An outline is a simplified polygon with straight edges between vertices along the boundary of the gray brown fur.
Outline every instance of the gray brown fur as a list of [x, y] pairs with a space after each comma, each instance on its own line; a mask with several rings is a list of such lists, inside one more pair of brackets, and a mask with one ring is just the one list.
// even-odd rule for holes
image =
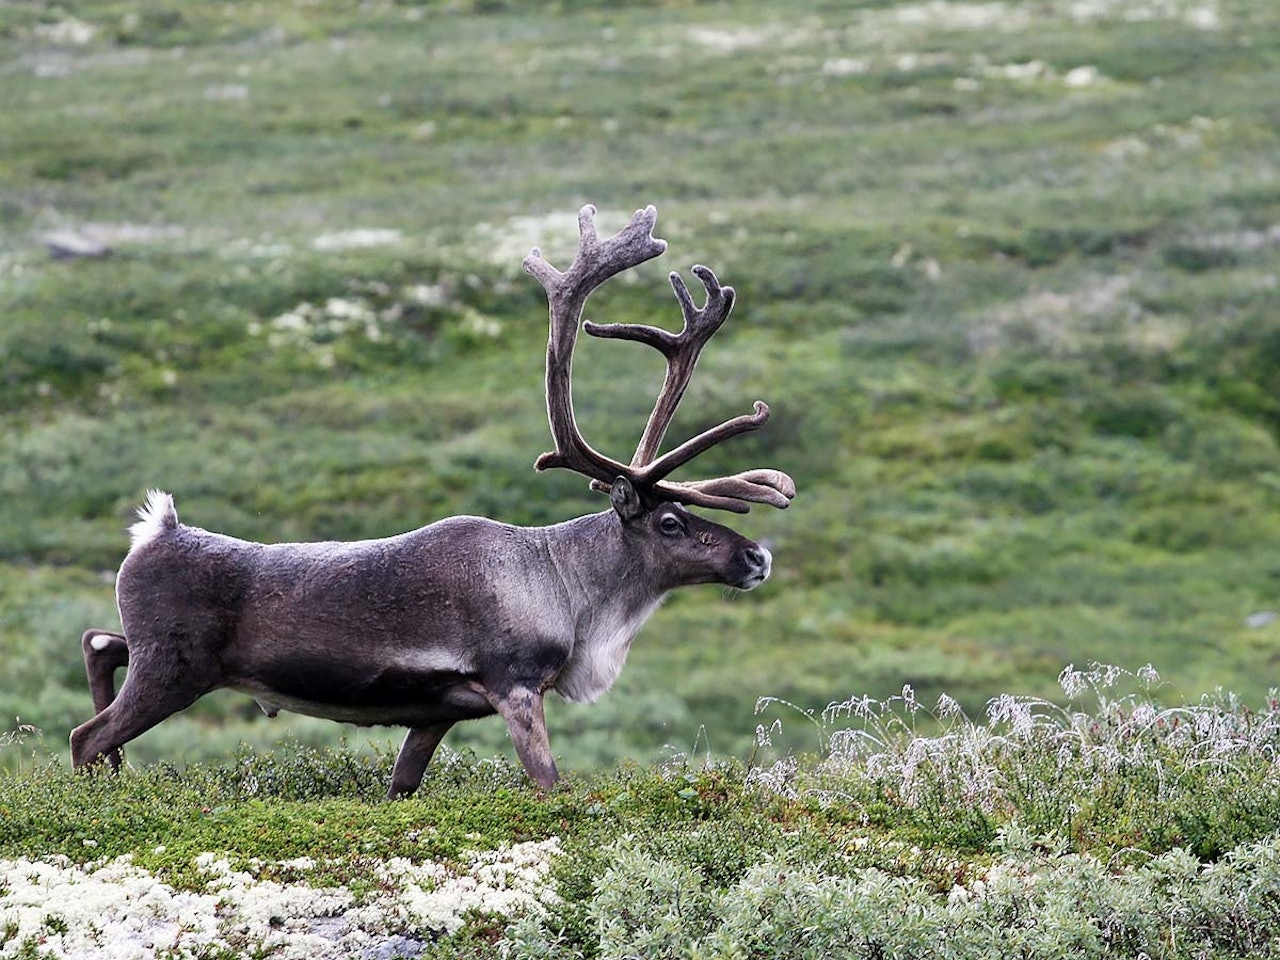
[[[594, 334], [649, 343], [668, 357], [668, 375], [641, 443], [629, 466], [594, 451], [577, 430], [570, 395], [571, 361], [584, 302], [603, 281], [662, 252], [666, 245], [652, 236], [656, 210], [639, 210], [619, 233], [602, 241], [595, 233], [593, 207], [579, 213], [580, 247], [569, 269], [561, 273], [533, 251], [524, 266], [547, 290], [550, 312], [547, 381], [548, 416], [557, 448], [536, 465], [576, 470], [610, 493], [611, 509], [552, 526], [525, 528], [476, 517], [452, 517], [395, 537], [357, 542], [259, 544], [181, 524], [170, 495], [154, 490], [131, 531], [132, 545], [117, 576], [117, 601], [124, 633], [91, 629], [81, 638], [96, 715], [71, 732], [72, 762], [79, 768], [104, 760], [116, 768], [123, 745], [216, 688], [234, 688], [254, 697], [270, 717], [281, 709], [357, 724], [391, 724], [410, 728], [393, 771], [389, 797], [415, 792], [434, 751], [454, 723], [497, 713], [504, 718], [520, 761], [536, 784], [548, 789], [558, 778], [543, 715], [543, 699], [551, 689], [570, 700], [593, 701], [614, 684], [637, 632], [671, 589], [712, 582], [749, 591], [770, 576], [769, 551], [726, 527], [689, 513], [683, 503], [744, 512], [752, 502], [785, 507], [796, 491], [790, 476], [769, 468], [695, 482], [668, 482], [667, 474], [717, 443], [765, 424], [768, 406], [713, 427], [658, 458], [657, 449], [705, 343], [730, 313], [735, 294], [703, 266], [694, 270], [708, 292], [706, 306], [697, 309], [677, 276], [672, 280], [686, 323], [679, 335], [633, 325], [587, 326]], [[117, 697], [113, 675], [122, 665], [129, 669]]]
[[[83, 643], [96, 715], [71, 734], [73, 762], [79, 767], [104, 757], [116, 766], [121, 746], [215, 688], [234, 688], [252, 695], [270, 716], [280, 709], [347, 722], [410, 727], [394, 769], [389, 796], [409, 795], [417, 788], [432, 754], [448, 729], [458, 721], [501, 713], [528, 776], [545, 788], [558, 779], [543, 716], [542, 699], [550, 689], [574, 701], [593, 701], [611, 687], [623, 665], [631, 640], [668, 591], [680, 586], [713, 582], [748, 590], [767, 579], [771, 564], [767, 550], [729, 529], [668, 502], [648, 509], [625, 479], [611, 491], [612, 509], [548, 527], [524, 528], [475, 517], [453, 517], [396, 537], [351, 543], [257, 544], [180, 524], [168, 495], [153, 495], [137, 542], [121, 566], [116, 587], [123, 632], [88, 631]], [[127, 662], [128, 672], [118, 696], [112, 697], [111, 674]]]

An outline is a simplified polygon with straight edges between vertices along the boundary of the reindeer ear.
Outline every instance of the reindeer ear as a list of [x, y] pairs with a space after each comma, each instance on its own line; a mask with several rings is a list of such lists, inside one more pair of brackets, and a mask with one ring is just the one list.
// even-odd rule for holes
[[613, 482], [610, 488], [610, 499], [613, 507], [623, 521], [631, 521], [644, 514], [644, 505], [632, 482], [624, 476], [619, 476]]

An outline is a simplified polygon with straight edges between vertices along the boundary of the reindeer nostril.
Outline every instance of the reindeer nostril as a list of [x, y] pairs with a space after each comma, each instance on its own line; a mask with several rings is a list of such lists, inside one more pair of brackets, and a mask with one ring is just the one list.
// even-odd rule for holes
[[770, 559], [768, 552], [762, 547], [753, 543], [752, 545], [745, 548], [744, 553], [745, 558], [752, 567], [759, 569], [765, 568], [769, 565]]

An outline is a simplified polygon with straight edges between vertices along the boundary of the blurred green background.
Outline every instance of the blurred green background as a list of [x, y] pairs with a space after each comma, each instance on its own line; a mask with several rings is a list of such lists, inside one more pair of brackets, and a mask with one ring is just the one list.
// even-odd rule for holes
[[[640, 636], [618, 686], [594, 707], [551, 706], [552, 745], [571, 769], [690, 750], [746, 754], [760, 695], [815, 709], [858, 692], [884, 697], [911, 683], [923, 702], [946, 690], [976, 716], [998, 692], [1052, 696], [1067, 663], [1153, 664], [1184, 699], [1223, 686], [1257, 702], [1275, 682], [1280, 636], [1280, 36], [1274, 0], [1020, 0], [1016, 2], [376, 2], [161, 2], [0, 3], [0, 727], [34, 723], [53, 752], [91, 711], [77, 639], [86, 627], [116, 625], [112, 584], [134, 509], [151, 485], [173, 492], [184, 521], [250, 539], [280, 540], [385, 536], [461, 511], [521, 523], [554, 522], [606, 506], [570, 473], [534, 474], [531, 463], [550, 443], [541, 393], [546, 301], [519, 263], [532, 244], [562, 266], [575, 248], [577, 208], [591, 201], [610, 232], [637, 207], [654, 202], [669, 253], [599, 292], [590, 317], [674, 325], [679, 317], [664, 274], [705, 262], [740, 293], [734, 316], [709, 348], [671, 434], [675, 441], [768, 399], [771, 425], [699, 460], [694, 476], [772, 464], [794, 474], [801, 493], [788, 512], [759, 508], [733, 524], [775, 550], [775, 578], [748, 596], [704, 588], [675, 594]], [[661, 378], [661, 360], [636, 344], [583, 341], [575, 371], [580, 422], [593, 444], [621, 456], [634, 446]], [[143, 737], [131, 757], [184, 762], [290, 736], [316, 743], [354, 735], [350, 727], [284, 716], [268, 723], [247, 698], [222, 693]], [[502, 724], [490, 719], [454, 731], [451, 746], [505, 750]]]

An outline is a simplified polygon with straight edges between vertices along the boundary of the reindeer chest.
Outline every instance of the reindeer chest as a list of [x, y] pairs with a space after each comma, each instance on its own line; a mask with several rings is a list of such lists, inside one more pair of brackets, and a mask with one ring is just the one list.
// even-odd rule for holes
[[581, 703], [591, 703], [608, 691], [616, 681], [624, 665], [633, 639], [659, 604], [659, 599], [641, 609], [627, 612], [610, 611], [593, 619], [576, 637], [572, 653], [555, 681], [554, 689], [568, 701]]

